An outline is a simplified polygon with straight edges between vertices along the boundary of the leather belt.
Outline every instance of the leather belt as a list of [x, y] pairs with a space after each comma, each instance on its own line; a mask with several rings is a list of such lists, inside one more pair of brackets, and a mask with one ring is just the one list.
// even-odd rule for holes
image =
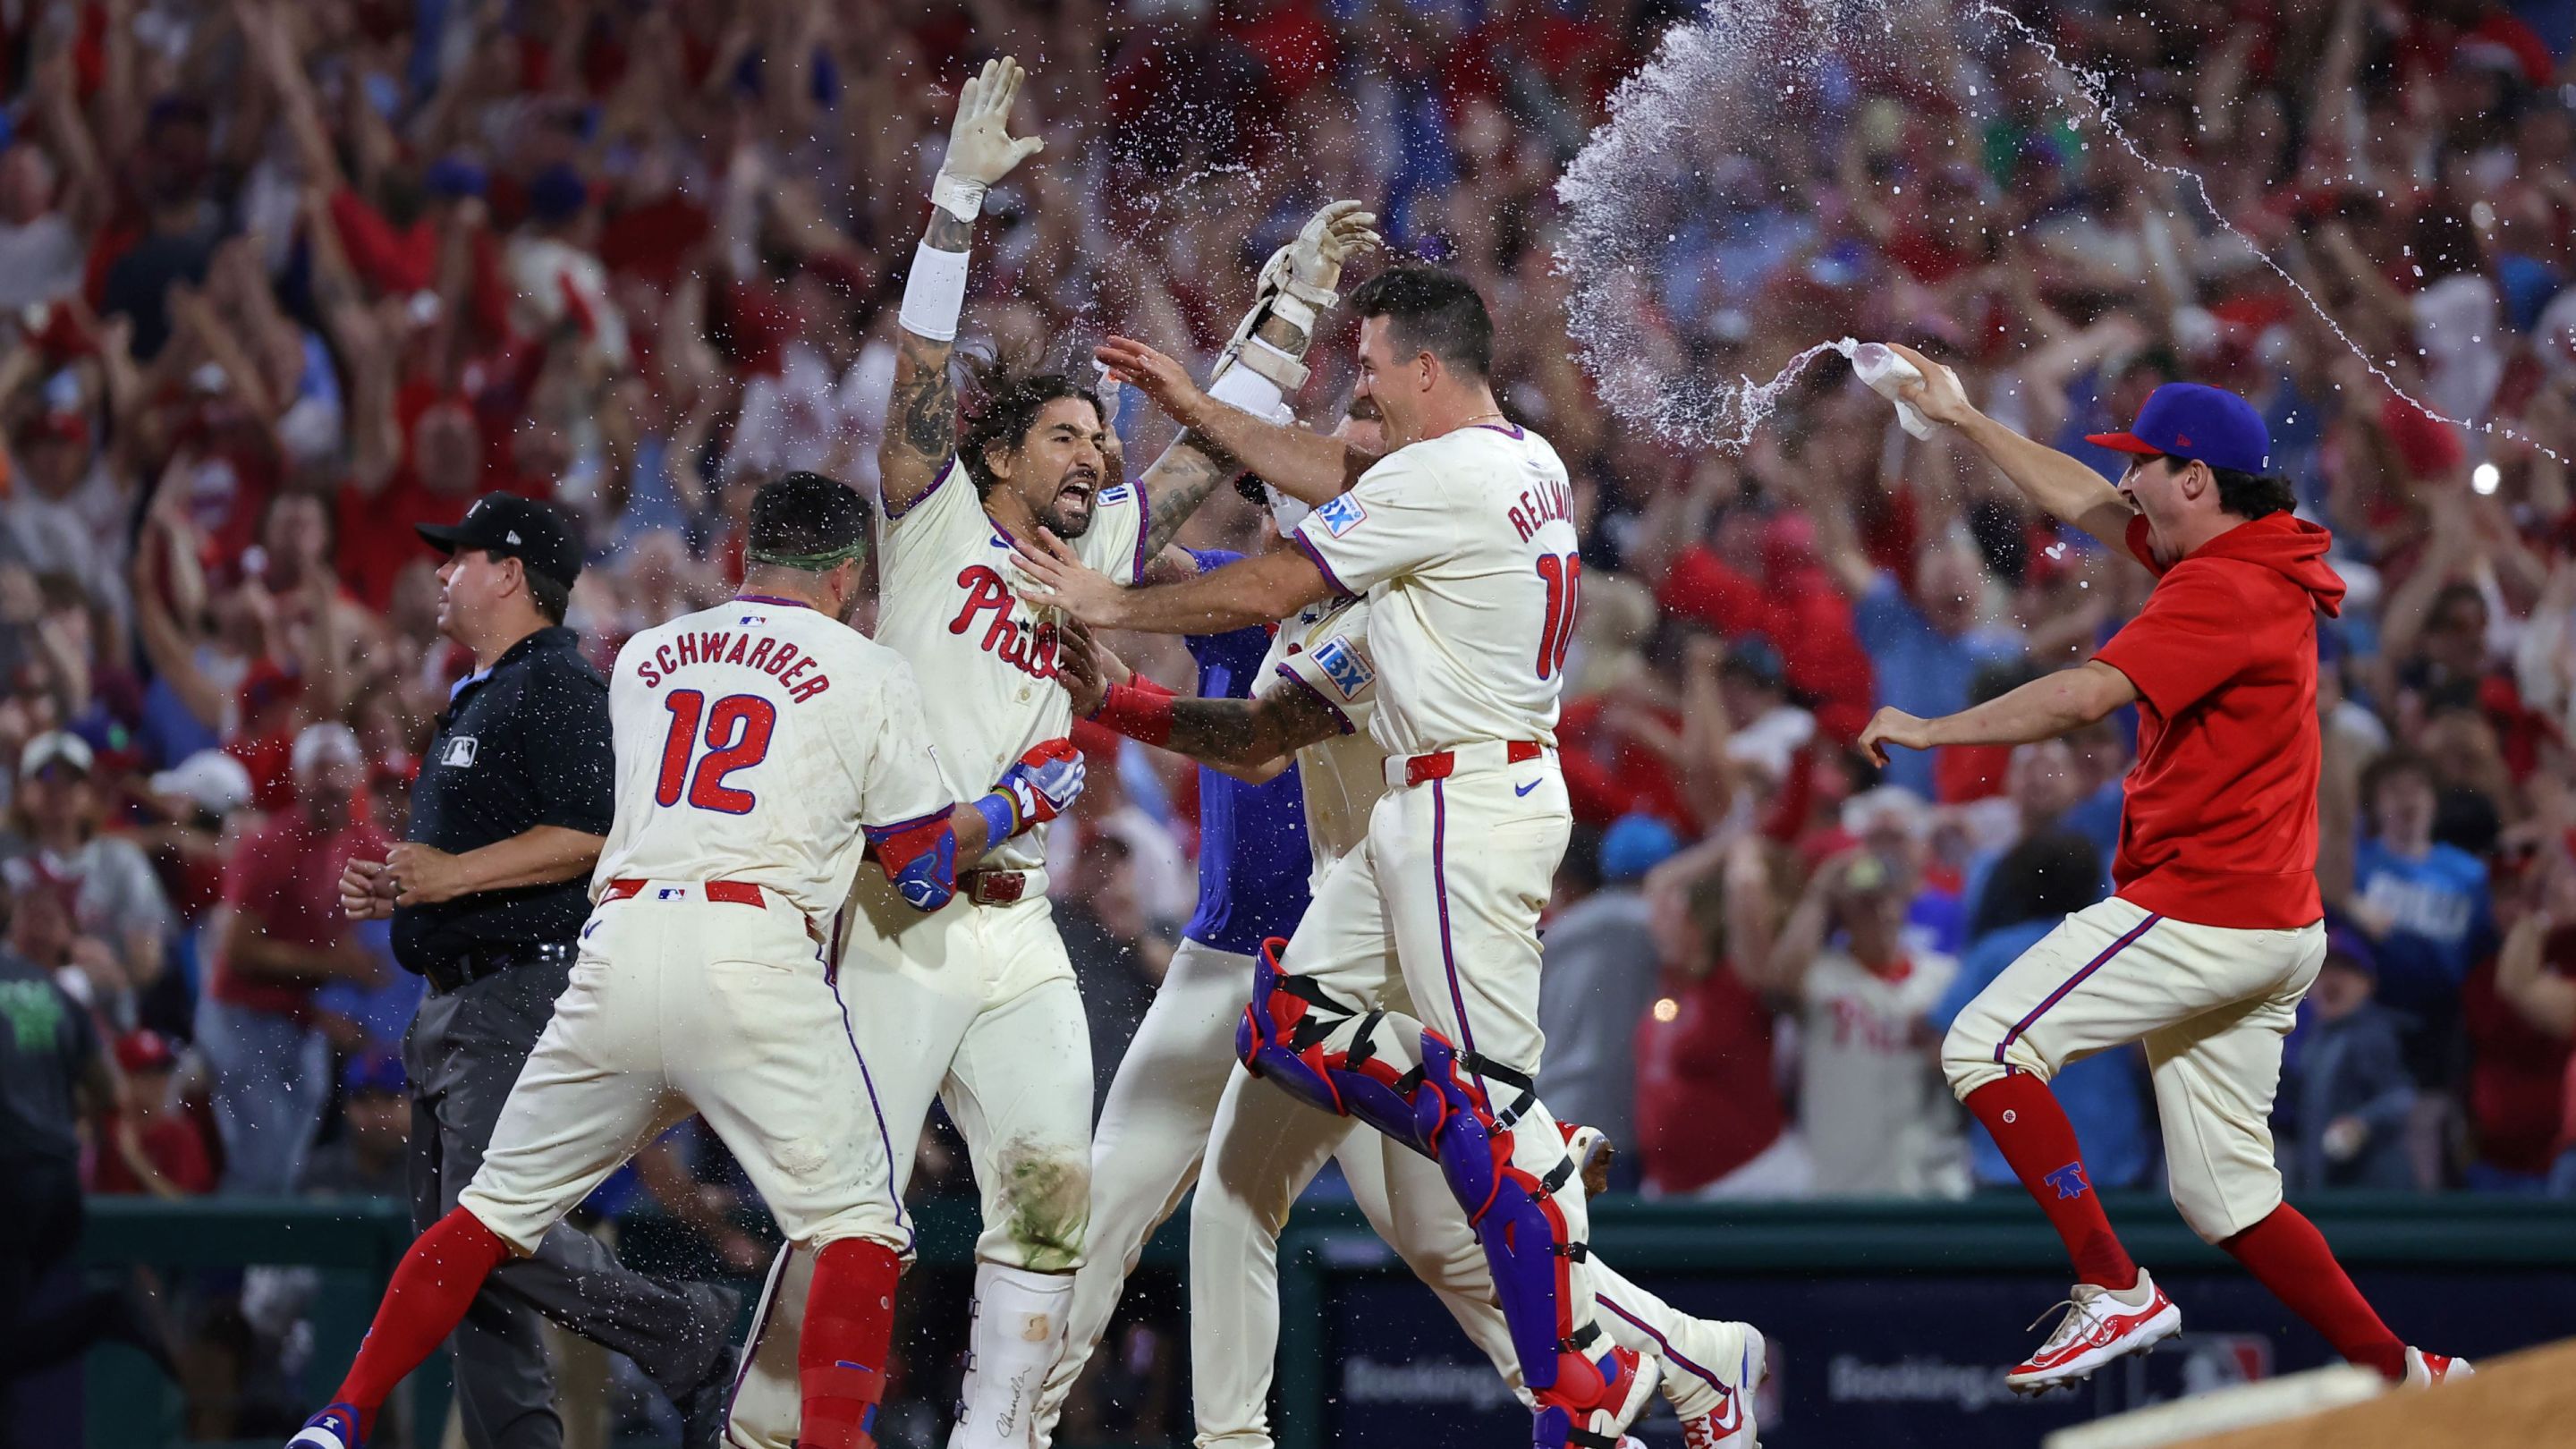
[[[690, 889], [709, 902], [765, 907], [771, 904], [771, 894], [756, 884], [721, 879], [701, 882], [665, 882], [666, 898], [683, 898]], [[601, 892], [600, 904], [636, 897], [655, 885], [649, 880], [633, 878], [615, 878]], [[827, 939], [811, 919], [797, 912], [809, 937], [819, 944]], [[793, 905], [781, 897], [776, 901], [781, 907], [794, 911]]]
[[520, 964], [570, 960], [576, 952], [572, 942], [551, 942], [531, 945], [495, 946], [460, 953], [428, 965], [420, 972], [434, 994], [448, 995], [478, 981], [492, 977]]
[[[1462, 767], [1474, 767], [1481, 764], [1517, 764], [1537, 760], [1547, 753], [1547, 747], [1535, 741], [1515, 740], [1506, 742], [1483, 742], [1454, 749], [1390, 759], [1387, 772], [1390, 785], [1396, 784], [1400, 769], [1402, 786], [1410, 787], [1449, 777]], [[1490, 757], [1498, 746], [1502, 755], [1498, 762]]]
[[975, 904], [990, 905], [1010, 904], [1019, 901], [1027, 890], [1028, 872], [995, 869], [980, 869], [966, 872], [959, 880], [960, 890]]

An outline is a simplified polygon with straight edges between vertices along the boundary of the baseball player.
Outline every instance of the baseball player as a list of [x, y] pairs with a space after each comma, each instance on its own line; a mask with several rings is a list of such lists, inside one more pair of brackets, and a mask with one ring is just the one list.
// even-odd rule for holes
[[[901, 338], [881, 462], [883, 517], [879, 638], [931, 682], [924, 711], [952, 779], [981, 779], [1069, 728], [1070, 708], [1057, 687], [1058, 624], [1021, 598], [1011, 542], [1043, 527], [1083, 560], [1130, 584], [1167, 550], [1174, 531], [1235, 469], [1182, 437], [1131, 485], [1110, 479], [1109, 435], [1095, 393], [1064, 374], [995, 379], [961, 435], [950, 364], [965, 288], [972, 228], [984, 191], [1042, 145], [1005, 129], [1024, 72], [1008, 58], [988, 63], [964, 89], [900, 311]], [[1026, 1449], [1043, 1374], [1062, 1349], [1071, 1276], [1083, 1261], [1090, 1200], [1091, 1063], [1082, 1003], [1048, 904], [1043, 832], [1032, 831], [960, 878], [957, 907], [922, 919], [875, 880], [861, 878], [838, 966], [851, 992], [871, 1003], [854, 1025], [898, 1140], [909, 1142], [936, 1094], [965, 1140], [982, 1204], [970, 1357], [950, 1449]], [[1246, 405], [1268, 408], [1305, 376], [1299, 359], [1347, 254], [1376, 240], [1354, 202], [1323, 209], [1265, 271], [1257, 305], [1228, 348], [1228, 389]], [[737, 1443], [780, 1449], [797, 1442], [795, 1368], [772, 1322], [795, 1323], [809, 1300], [810, 1258], [782, 1251], [754, 1326], [753, 1364], [736, 1399], [729, 1431]], [[909, 1178], [909, 1151], [895, 1165], [898, 1192]]]
[[[1174, 701], [1161, 745], [1203, 761], [1200, 909], [1113, 1083], [1095, 1134], [1093, 1253], [1076, 1276], [1067, 1352], [1049, 1374], [1040, 1414], [1042, 1441], [1108, 1324], [1142, 1244], [1192, 1186], [1190, 1301], [1192, 1384], [1199, 1445], [1269, 1449], [1266, 1409], [1278, 1330], [1276, 1240], [1290, 1208], [1329, 1154], [1338, 1161], [1364, 1216], [1447, 1306], [1469, 1337], [1518, 1388], [1518, 1367], [1481, 1252], [1430, 1161], [1375, 1134], [1354, 1134], [1350, 1120], [1314, 1112], [1234, 1070], [1234, 1042], [1260, 941], [1294, 927], [1314, 882], [1363, 841], [1370, 809], [1384, 792], [1384, 751], [1365, 732], [1377, 695], [1363, 599], [1334, 599], [1311, 605], [1276, 631], [1247, 629], [1189, 640], [1201, 664], [1201, 698]], [[1664, 1385], [1692, 1449], [1734, 1449], [1754, 1443], [1752, 1402], [1737, 1391], [1759, 1381], [1764, 1343], [1749, 1325], [1690, 1319], [1596, 1264], [1596, 1285], [1613, 1339], [1662, 1363]], [[1140, 677], [1108, 682], [1123, 670], [1107, 652], [1074, 648], [1060, 676], [1078, 711], [1115, 726], [1157, 717], [1161, 710], [1123, 691], [1159, 689]], [[1361, 450], [1374, 443], [1373, 422], [1343, 428]], [[1300, 517], [1303, 505], [1285, 502], [1279, 516]], [[1203, 568], [1232, 556], [1201, 555]]]
[[[1350, 299], [1361, 320], [1356, 396], [1370, 399], [1394, 448], [1297, 526], [1294, 545], [1177, 583], [1119, 590], [1067, 569], [1074, 551], [1040, 534], [1021, 550], [1042, 588], [1031, 595], [1094, 625], [1186, 634], [1267, 622], [1339, 593], [1369, 595], [1368, 639], [1381, 685], [1371, 733], [1387, 751], [1387, 792], [1372, 809], [1365, 843], [1328, 871], [1283, 955], [1265, 943], [1241, 1044], [1248, 1067], [1294, 1096], [1339, 1116], [1355, 1116], [1438, 1164], [1483, 1247], [1525, 1384], [1535, 1394], [1534, 1443], [1549, 1449], [1614, 1445], [1659, 1381], [1655, 1362], [1602, 1340], [1584, 1237], [1585, 1202], [1564, 1137], [1531, 1088], [1539, 1063], [1537, 922], [1571, 823], [1552, 735], [1581, 572], [1569, 482], [1552, 448], [1502, 415], [1490, 387], [1491, 321], [1471, 285], [1437, 269], [1399, 266], [1362, 285]], [[1281, 487], [1346, 476], [1353, 459], [1346, 443], [1210, 407], [1180, 419]], [[1101, 355], [1168, 408], [1167, 390], [1113, 341]]]
[[2349, 1360], [2415, 1385], [2468, 1375], [2467, 1362], [2411, 1348], [2395, 1337], [2351, 1283], [2312, 1224], [2284, 1201], [2268, 1123], [2286, 1035], [2325, 955], [2317, 861], [2316, 611], [2337, 612], [2345, 587], [2326, 562], [2328, 532], [2294, 517], [2291, 485], [2268, 475], [2268, 435], [2260, 415], [2238, 396], [2197, 384], [2167, 384], [2148, 398], [2131, 430], [2087, 440], [2135, 456], [2116, 489], [2079, 461], [2024, 438], [1976, 411], [1951, 371], [1898, 348], [1924, 375], [1899, 394], [1927, 417], [1956, 428], [2038, 506], [2158, 576], [2145, 607], [2088, 661], [1963, 712], [1928, 720], [1883, 708], [1861, 736], [1869, 750], [2031, 742], [2069, 733], [2134, 703], [2140, 720], [2137, 759], [2128, 777], [2112, 898], [2072, 914], [1969, 1003], [1943, 1042], [1944, 1072], [2061, 1235], [2079, 1278], [2056, 1330], [2007, 1380], [2016, 1392], [2042, 1393], [2179, 1332], [2180, 1313], [2114, 1236], [2048, 1081], [2064, 1064], [2134, 1040], [2145, 1044], [2164, 1134], [2172, 1195], [2187, 1224], [2236, 1258]]
[[797, 1349], [804, 1445], [869, 1447], [891, 1330], [894, 1285], [910, 1235], [892, 1181], [892, 1153], [867, 1063], [849, 1036], [849, 1013], [827, 969], [825, 927], [848, 893], [864, 841], [890, 890], [916, 911], [935, 911], [955, 893], [957, 868], [1059, 812], [1081, 788], [1081, 759], [1064, 740], [1007, 770], [992, 794], [958, 807], [936, 768], [910, 667], [845, 624], [858, 592], [866, 506], [845, 484], [794, 473], [763, 488], [750, 509], [746, 588], [737, 599], [639, 633], [620, 650], [610, 687], [617, 801], [571, 983], [503, 1109], [486, 1159], [455, 1210], [423, 1234], [397, 1267], [373, 1326], [334, 1401], [289, 1442], [291, 1449], [360, 1449], [390, 1389], [452, 1332], [486, 1275], [512, 1253], [528, 1254], [548, 1229], [641, 1146], [691, 1111], [702, 1114], [738, 1157], [790, 1241], [803, 1246], [820, 1290]]

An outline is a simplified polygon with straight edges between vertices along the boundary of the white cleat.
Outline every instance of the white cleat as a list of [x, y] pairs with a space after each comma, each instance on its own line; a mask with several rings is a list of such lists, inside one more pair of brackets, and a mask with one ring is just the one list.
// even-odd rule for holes
[[2409, 1387], [2432, 1387], [2473, 1377], [2475, 1372], [2468, 1360], [2428, 1353], [2410, 1346], [2406, 1349], [2403, 1383]]
[[2142, 1269], [2138, 1284], [2150, 1291], [2146, 1305], [2133, 1308], [2123, 1303], [2105, 1287], [2078, 1283], [2061, 1306], [2067, 1310], [2040, 1350], [2006, 1375], [2007, 1387], [2017, 1394], [2037, 1395], [2061, 1386], [2070, 1388], [2109, 1362], [2147, 1349], [2180, 1331], [2180, 1311]]
[[1747, 1323], [1689, 1318], [1663, 1348], [1664, 1391], [1682, 1425], [1685, 1449], [1756, 1449], [1758, 1441], [1754, 1396], [1765, 1375], [1767, 1346], [1763, 1334]]

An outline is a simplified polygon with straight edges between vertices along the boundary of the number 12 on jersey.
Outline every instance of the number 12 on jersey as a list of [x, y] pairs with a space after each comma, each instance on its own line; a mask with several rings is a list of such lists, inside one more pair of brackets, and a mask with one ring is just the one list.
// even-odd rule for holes
[[1570, 645], [1579, 604], [1580, 555], [1570, 554], [1541, 554], [1535, 567], [1546, 588], [1544, 620], [1537, 650], [1536, 670], [1539, 680], [1552, 679], [1562, 667]]
[[[722, 697], [709, 709], [702, 691], [675, 690], [665, 697], [665, 707], [673, 717], [663, 750], [655, 798], [658, 805], [670, 808], [685, 798], [692, 807], [739, 815], [749, 813], [757, 801], [752, 792], [724, 784], [727, 775], [761, 762], [769, 746], [776, 721], [776, 705], [758, 695], [740, 694]], [[702, 720], [707, 750], [692, 774], [689, 766], [698, 744]]]

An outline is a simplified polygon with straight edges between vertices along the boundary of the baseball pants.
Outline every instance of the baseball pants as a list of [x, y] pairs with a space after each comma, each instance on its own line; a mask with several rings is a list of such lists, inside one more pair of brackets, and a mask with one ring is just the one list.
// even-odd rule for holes
[[[667, 1396], [677, 1399], [699, 1385], [716, 1363], [730, 1335], [737, 1299], [712, 1284], [676, 1282], [625, 1267], [606, 1245], [567, 1224], [555, 1223], [536, 1241], [534, 1251], [497, 1267], [451, 1337], [459, 1417], [473, 1449], [551, 1449], [563, 1439], [538, 1317], [629, 1357]], [[572, 954], [540, 953], [452, 992], [423, 997], [403, 1043], [412, 1101], [408, 1151], [409, 1196], [416, 1231], [425, 1231], [451, 1210], [481, 1169], [507, 1100], [574, 972]]]
[[2295, 1023], [2295, 1009], [2319, 973], [2326, 949], [2322, 922], [2284, 930], [2235, 929], [2180, 922], [2115, 896], [2071, 915], [2005, 970], [1960, 1013], [1942, 1045], [1943, 1069], [1961, 1099], [2011, 1069], [2050, 1079], [2067, 1063], [2137, 1040], [2145, 1045], [2164, 1139], [2170, 1190], [2182, 1217], [2204, 1239], [2216, 1243], [2259, 1223], [2284, 1200], [2268, 1119], [2280, 1077], [2283, 1041]]
[[[935, 1095], [963, 1136], [979, 1192], [983, 1228], [977, 1244], [979, 1294], [991, 1294], [996, 1270], [1027, 1286], [1031, 1275], [1056, 1276], [1063, 1289], [1084, 1259], [1090, 1216], [1092, 1075], [1087, 1025], [1072, 969], [1041, 891], [1006, 905], [975, 905], [962, 897], [941, 911], [922, 917], [864, 873], [841, 949], [838, 987], [850, 1004], [853, 1035], [872, 1068], [896, 1151], [893, 1182], [899, 1196], [908, 1185], [919, 1135]], [[732, 1410], [730, 1442], [752, 1449], [792, 1449], [799, 1411], [796, 1344], [812, 1273], [811, 1255], [784, 1250], [773, 1260]], [[1064, 1319], [1056, 1303], [1040, 1357], [1028, 1371], [1023, 1411], [1034, 1411], [1038, 1379], [1057, 1351]], [[979, 1309], [979, 1358], [987, 1355]], [[978, 1408], [970, 1381], [968, 1413]]]

